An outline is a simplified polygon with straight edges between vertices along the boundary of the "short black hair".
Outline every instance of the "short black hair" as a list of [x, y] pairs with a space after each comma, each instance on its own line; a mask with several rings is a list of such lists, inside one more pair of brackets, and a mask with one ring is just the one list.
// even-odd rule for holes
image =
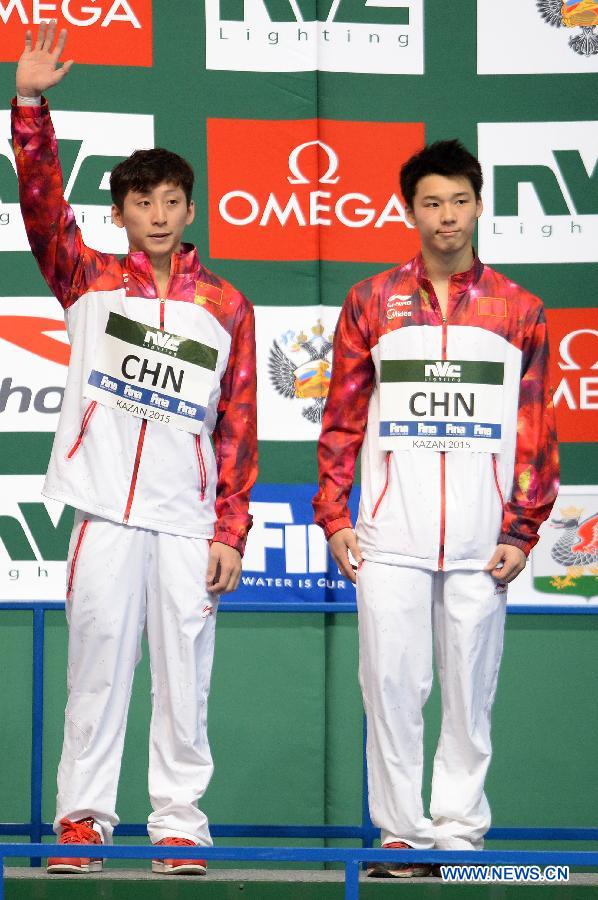
[[474, 191], [476, 199], [480, 198], [483, 181], [482, 171], [478, 159], [469, 152], [461, 142], [455, 139], [434, 142], [426, 146], [408, 159], [401, 169], [400, 176], [400, 184], [403, 197], [407, 206], [412, 207], [417, 185], [420, 180], [428, 175], [439, 175], [447, 177], [464, 177], [468, 179]]
[[115, 166], [110, 175], [110, 189], [114, 205], [122, 211], [125, 198], [129, 191], [144, 192], [151, 189], [164, 182], [168, 182], [181, 187], [185, 194], [188, 207], [190, 203], [194, 182], [194, 172], [189, 163], [177, 154], [162, 148], [155, 148], [144, 150], [138, 150]]

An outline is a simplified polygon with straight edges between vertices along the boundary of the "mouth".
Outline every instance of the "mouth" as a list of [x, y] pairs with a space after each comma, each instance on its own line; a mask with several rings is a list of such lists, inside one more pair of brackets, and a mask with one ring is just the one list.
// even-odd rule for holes
[[445, 236], [453, 236], [459, 233], [459, 229], [454, 229], [452, 230], [439, 230], [438, 229], [437, 234]]
[[164, 240], [170, 237], [172, 235], [169, 233], [153, 233], [148, 235], [149, 238], [153, 240]]

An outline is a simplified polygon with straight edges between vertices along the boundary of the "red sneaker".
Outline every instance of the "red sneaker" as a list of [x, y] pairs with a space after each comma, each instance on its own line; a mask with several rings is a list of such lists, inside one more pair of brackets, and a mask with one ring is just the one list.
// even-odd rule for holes
[[[90, 818], [74, 821], [64, 818], [59, 822], [63, 829], [58, 839], [58, 844], [88, 844], [99, 845], [103, 843], [100, 835], [93, 827], [94, 819]], [[80, 873], [101, 872], [103, 865], [103, 859], [99, 858], [71, 857], [54, 857], [48, 859], [47, 868], [47, 873]]]
[[[401, 878], [424, 877], [431, 875], [431, 865], [416, 862], [394, 863], [388, 863], [380, 862], [368, 864], [367, 871], [368, 877], [392, 877]], [[404, 842], [392, 842], [384, 845], [382, 849], [404, 849], [408, 850], [413, 849], [410, 845]]]
[[[158, 860], [152, 860], [152, 872], [162, 874], [199, 875], [205, 875], [207, 868], [207, 861], [199, 859], [171, 859], [166, 858]], [[155, 846], [167, 845], [170, 846], [185, 846], [194, 847], [198, 846], [195, 842], [189, 839], [174, 837], [167, 837], [157, 842]]]

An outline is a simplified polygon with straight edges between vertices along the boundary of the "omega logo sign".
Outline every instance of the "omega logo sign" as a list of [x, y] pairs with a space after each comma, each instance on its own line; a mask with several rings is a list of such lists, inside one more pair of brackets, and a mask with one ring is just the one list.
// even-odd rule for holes
[[[374, 227], [379, 228], [390, 221], [401, 222], [406, 228], [412, 228], [405, 218], [404, 208], [396, 193], [391, 194], [381, 212], [371, 208], [372, 198], [361, 192], [347, 192], [332, 203], [333, 192], [317, 190], [310, 192], [308, 204], [303, 208], [299, 196], [294, 192], [285, 198], [279, 198], [271, 192], [262, 210], [256, 197], [243, 190], [232, 190], [220, 199], [219, 209], [223, 219], [233, 225], [244, 226], [259, 220], [259, 226], [265, 226], [275, 217], [283, 227], [292, 216], [301, 227], [311, 225], [332, 226], [331, 214], [343, 225], [350, 228], [363, 228], [375, 220]], [[295, 177], [287, 176], [288, 183], [298, 185], [307, 185], [311, 181], [299, 170], [299, 157], [302, 151], [311, 146], [318, 146], [328, 157], [328, 168], [325, 174], [318, 179], [319, 183], [333, 185], [339, 182], [341, 176], [331, 177], [338, 169], [338, 158], [333, 149], [322, 141], [317, 140], [304, 143], [294, 148], [289, 157], [289, 168]], [[245, 216], [235, 216], [229, 208], [234, 200], [245, 200], [249, 208]]]
[[[404, 205], [398, 189], [398, 173], [403, 161], [423, 142], [423, 126], [398, 123], [354, 123], [311, 120], [307, 122], [249, 122], [211, 119], [208, 125], [208, 145], [211, 255], [216, 256], [234, 256], [251, 259], [324, 259], [402, 262], [418, 250], [417, 236], [406, 219]], [[235, 134], [235, 145], [246, 147], [242, 160], [236, 156], [227, 168], [220, 148], [230, 143], [229, 131]], [[243, 140], [242, 133], [246, 127], [253, 132], [252, 139]], [[258, 148], [256, 130], [263, 131]], [[243, 229], [243, 241], [239, 243], [239, 231]]]
[[0, 61], [17, 61], [22, 51], [24, 30], [26, 26], [37, 26], [41, 21], [53, 18], [57, 20], [59, 29], [66, 26], [69, 30], [68, 46], [64, 58], [74, 58], [79, 63], [107, 65], [138, 66], [152, 66], [152, 0], [87, 0], [21, 0], [0, 0], [0, 19], [2, 34], [0, 45]]
[[598, 440], [598, 337], [598, 309], [594, 308], [577, 309], [548, 309], [547, 316], [552, 353], [551, 362], [551, 382], [554, 389], [553, 400], [557, 417], [557, 431], [559, 440], [570, 442], [589, 442]]
[[[561, 362], [559, 362], [559, 368], [565, 371], [578, 370], [582, 368], [573, 358], [571, 354], [571, 343], [573, 339], [582, 334], [587, 334], [592, 335], [598, 338], [598, 330], [590, 329], [585, 328], [570, 332], [561, 340], [560, 347]], [[591, 366], [591, 369], [598, 369], [598, 361]]]

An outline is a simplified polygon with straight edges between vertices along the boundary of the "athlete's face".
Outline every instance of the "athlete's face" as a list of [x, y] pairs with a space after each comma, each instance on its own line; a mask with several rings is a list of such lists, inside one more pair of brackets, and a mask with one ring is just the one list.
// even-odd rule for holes
[[113, 205], [112, 210], [113, 221], [118, 227], [125, 228], [131, 251], [144, 251], [151, 260], [167, 257], [180, 250], [181, 240], [185, 227], [193, 221], [195, 212], [193, 201], [188, 205], [184, 191], [181, 187], [170, 182], [163, 182], [143, 192], [129, 191], [125, 197], [122, 210]]
[[443, 256], [457, 254], [471, 246], [475, 225], [482, 211], [482, 200], [476, 197], [469, 179], [461, 176], [449, 177], [438, 175], [428, 175], [418, 181], [412, 207], [406, 209], [407, 219], [418, 228], [424, 252]]

